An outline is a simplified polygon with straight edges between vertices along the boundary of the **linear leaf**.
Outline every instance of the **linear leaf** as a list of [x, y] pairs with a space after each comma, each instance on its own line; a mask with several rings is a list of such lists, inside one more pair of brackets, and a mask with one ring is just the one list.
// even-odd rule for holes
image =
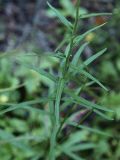
[[81, 35], [77, 36], [74, 41], [75, 45], [76, 45], [82, 40], [90, 33], [100, 28], [106, 24], [107, 23], [104, 23], [91, 29], [87, 31]]
[[60, 102], [64, 86], [64, 79], [60, 78], [58, 82], [57, 87], [55, 102], [55, 106], [54, 110], [55, 108], [54, 115], [53, 114], [54, 118], [52, 132], [50, 140], [50, 150], [49, 157], [51, 160], [55, 160], [56, 143], [56, 138], [59, 127], [60, 117]]
[[29, 110], [38, 112], [42, 114], [49, 115], [50, 113], [46, 111], [36, 108], [30, 107], [32, 106], [25, 105], [21, 105], [17, 104], [19, 105], [11, 106], [8, 108], [1, 111], [0, 110], [0, 115], [2, 115], [8, 112], [15, 111], [13, 110], [20, 109], [28, 109]]
[[68, 124], [78, 128], [87, 130], [91, 132], [99, 134], [105, 136], [109, 137], [113, 137], [111, 134], [104, 132], [98, 129], [91, 128], [83, 125], [80, 125], [75, 122], [68, 122]]
[[62, 48], [63, 46], [69, 39], [65, 37], [57, 47], [55, 50], [55, 52], [56, 52]]
[[74, 132], [70, 134], [68, 139], [62, 144], [62, 147], [69, 148], [72, 146], [74, 146], [79, 143], [78, 142], [81, 144], [82, 141], [86, 140], [87, 135], [88, 135], [87, 131], [82, 131], [84, 130], [80, 131], [81, 130]]
[[100, 111], [95, 109], [94, 111], [93, 109], [93, 111], [103, 118], [107, 120], [114, 120], [114, 119], [101, 112]]
[[[40, 137], [42, 136], [38, 137], [40, 136], [28, 135], [23, 135], [25, 136], [21, 136], [13, 137], [9, 138], [9, 144], [11, 142], [15, 141], [14, 142], [24, 141], [28, 141], [33, 140], [39, 142], [45, 141], [46, 139], [46, 137]], [[7, 138], [6, 140], [2, 140], [0, 143], [1, 144], [3, 144], [8, 143], [8, 142]], [[1, 131], [0, 130], [0, 132], [1, 132]]]
[[84, 159], [72, 152], [67, 150], [68, 151], [65, 151], [63, 152], [74, 160], [86, 160]]
[[87, 66], [100, 56], [107, 50], [106, 48], [102, 50], [92, 56], [85, 61], [84, 60], [84, 65], [86, 65]]
[[63, 90], [64, 86], [64, 79], [60, 78], [60, 81], [59, 79], [57, 90], [55, 104], [55, 113], [56, 123], [57, 127], [59, 127], [60, 115], [60, 102]]
[[76, 100], [77, 103], [86, 107], [89, 109], [97, 109], [108, 112], [114, 113], [114, 111], [110, 109], [99, 105], [91, 102], [79, 96], [78, 96], [71, 91], [72, 90], [66, 89], [65, 88], [64, 92], [71, 96], [73, 98], [73, 102], [75, 102]]
[[72, 25], [71, 22], [68, 21], [59, 11], [52, 6], [51, 6], [49, 2], [47, 2], [48, 6], [56, 13], [56, 15], [60, 20], [67, 28], [71, 30]]
[[2, 105], [8, 106], [8, 107], [0, 111], [0, 115], [2, 115], [8, 112], [10, 112], [17, 109], [26, 109], [39, 112], [39, 113], [44, 114], [48, 114], [46, 115], [51, 114], [49, 112], [42, 110], [38, 108], [35, 108], [34, 106], [34, 108], [29, 105], [31, 105], [39, 103], [44, 103], [49, 101], [49, 97], [47, 100], [47, 98], [43, 98], [45, 99], [37, 100], [29, 101], [17, 104], [4, 104]]
[[87, 18], [100, 16], [109, 16], [113, 14], [111, 13], [90, 13], [92, 14], [88, 13], [90, 14], [83, 14], [78, 17], [85, 19], [83, 18]]
[[86, 71], [82, 69], [86, 66], [85, 65], [81, 65], [79, 68], [72, 65], [69, 66], [73, 69], [74, 69], [74, 72], [83, 74], [83, 75], [96, 83], [100, 86], [105, 90], [108, 91], [108, 89], [98, 80], [89, 73]]
[[57, 78], [53, 75], [49, 73], [42, 69], [38, 68], [36, 67], [38, 66], [29, 65], [31, 64], [26, 64], [22, 62], [19, 60], [16, 61], [20, 64], [21, 64], [27, 68], [32, 70], [35, 71], [43, 76], [44, 76], [49, 79], [55, 82], [56, 82]]
[[79, 58], [81, 55], [83, 51], [88, 44], [89, 43], [84, 43], [78, 50], [74, 56], [72, 61], [71, 64], [75, 66], [76, 66], [79, 60]]
[[80, 73], [82, 73], [84, 75], [88, 78], [94, 81], [95, 82], [105, 90], [108, 91], [108, 89], [98, 80], [89, 73], [87, 71], [83, 70], [81, 70]]
[[39, 68], [39, 69], [35, 67], [33, 67], [29, 68], [44, 76], [47, 78], [48, 78], [53, 81], [55, 82], [56, 81], [56, 77], [55, 77], [51, 74], [42, 69]]
[[54, 113], [54, 101], [52, 100], [50, 101], [49, 102], [49, 111], [51, 115], [51, 121], [53, 125], [54, 119], [54, 115], [53, 117]]
[[[39, 103], [46, 103], [50, 101], [50, 100], [54, 100], [54, 97], [50, 96], [52, 97], [42, 98], [34, 100], [26, 101], [19, 103], [19, 105], [32, 105]], [[16, 104], [14, 103], [0, 103], [0, 105], [6, 105], [4, 106], [13, 105], [18, 105], [16, 102]]]
[[73, 152], [81, 151], [91, 149], [96, 147], [96, 145], [92, 143], [88, 143], [84, 144], [85, 143], [81, 143], [70, 147], [69, 150]]
[[68, 44], [65, 50], [65, 56], [67, 57], [69, 53], [70, 49], [70, 44]]
[[67, 108], [66, 107], [73, 103], [73, 100], [71, 99], [66, 99], [62, 105], [61, 106], [61, 111], [65, 111], [63, 110]]
[[66, 57], [63, 53], [59, 52], [53, 55], [51, 56], [61, 59], [65, 59]]
[[8, 88], [0, 89], [0, 93], [5, 92], [9, 92], [17, 89], [25, 85], [25, 83], [22, 84], [14, 86]]

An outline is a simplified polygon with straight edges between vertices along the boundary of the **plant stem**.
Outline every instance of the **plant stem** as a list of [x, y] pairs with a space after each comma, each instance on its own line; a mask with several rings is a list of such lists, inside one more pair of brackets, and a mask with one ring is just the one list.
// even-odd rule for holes
[[60, 124], [60, 103], [62, 94], [64, 87], [64, 79], [60, 77], [57, 85], [56, 97], [55, 102], [54, 114], [54, 118], [55, 122], [52, 123], [53, 127], [52, 132], [50, 144], [50, 152], [49, 159], [51, 160], [55, 160], [55, 151], [57, 138], [57, 134]]
[[74, 43], [74, 40], [77, 28], [79, 17], [79, 12], [80, 0], [77, 1], [76, 15], [74, 24], [72, 33], [70, 43], [70, 49], [67, 57], [65, 62], [65, 66], [62, 74], [62, 78], [60, 77], [59, 76], [59, 81], [57, 87], [55, 104], [54, 115], [55, 122], [52, 124], [53, 126], [51, 138], [50, 143], [50, 149], [49, 160], [53, 160], [57, 159], [55, 157], [55, 151], [57, 138], [57, 134], [60, 126], [59, 124], [60, 120], [60, 103], [62, 94], [64, 87], [64, 80], [66, 73], [67, 73], [69, 64], [70, 58], [72, 51]]
[[80, 4], [80, 0], [78, 0], [76, 6], [76, 14], [74, 23], [73, 28], [72, 35], [71, 33], [70, 47], [69, 53], [66, 59], [65, 66], [65, 68], [63, 74], [65, 74], [68, 69], [68, 68], [70, 61], [70, 57], [71, 57], [74, 44], [74, 41], [77, 29], [79, 17], [79, 10]]

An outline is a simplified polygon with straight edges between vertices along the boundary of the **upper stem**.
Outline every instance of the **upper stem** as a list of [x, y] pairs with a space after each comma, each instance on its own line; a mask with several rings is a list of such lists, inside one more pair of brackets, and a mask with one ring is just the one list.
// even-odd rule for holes
[[79, 17], [79, 12], [80, 0], [78, 0], [76, 6], [76, 14], [74, 23], [73, 28], [72, 35], [71, 33], [70, 47], [69, 53], [66, 59], [64, 72], [65, 74], [67, 70], [69, 65], [70, 57], [72, 54], [73, 47], [74, 45], [74, 41], [77, 29]]

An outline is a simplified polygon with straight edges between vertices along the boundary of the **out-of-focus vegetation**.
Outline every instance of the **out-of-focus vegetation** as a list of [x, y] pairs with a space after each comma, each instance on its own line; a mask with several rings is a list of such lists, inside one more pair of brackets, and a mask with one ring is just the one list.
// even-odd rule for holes
[[[0, 0], [0, 13], [1, 17], [0, 24], [0, 157], [4, 160], [8, 160], [12, 159], [19, 160], [33, 160], [46, 159], [49, 152], [49, 141], [51, 134], [51, 126], [50, 117], [48, 116], [49, 106], [47, 97], [52, 93], [54, 86], [52, 81], [38, 74], [38, 70], [34, 71], [29, 69], [31, 65], [45, 70], [58, 75], [57, 70], [59, 67], [59, 59], [50, 55], [56, 48], [61, 40], [63, 39], [63, 46], [61, 52], [65, 49], [65, 45], [68, 41], [70, 35], [66, 32], [66, 28], [60, 24], [55, 15], [45, 4], [40, 3], [41, 11], [39, 8], [39, 1], [24, 1], [24, 4], [20, 1], [4, 1]], [[108, 108], [116, 111], [115, 120], [113, 121], [109, 121], [102, 119], [94, 114], [90, 115], [85, 121], [84, 124], [90, 127], [99, 129], [105, 133], [109, 133], [112, 137], [94, 133], [84, 129], [79, 130], [77, 129], [69, 134], [70, 128], [65, 126], [65, 128], [59, 138], [61, 148], [57, 148], [57, 159], [66, 160], [78, 159], [74, 154], [69, 153], [76, 151], [79, 156], [84, 158], [87, 160], [120, 160], [120, 141], [119, 137], [120, 131], [120, 77], [120, 44], [119, 46], [120, 38], [119, 36], [120, 32], [119, 26], [120, 20], [120, 5], [119, 1], [114, 4], [110, 1], [94, 1], [98, 6], [102, 6], [103, 2], [104, 7], [95, 10], [94, 6], [88, 7], [89, 5], [81, 0], [80, 14], [87, 14], [93, 12], [109, 11], [113, 13], [111, 17], [105, 16], [100, 16], [87, 19], [80, 19], [78, 31], [79, 35], [97, 25], [108, 22], [105, 26], [94, 32], [90, 33], [85, 37], [84, 41], [89, 43], [85, 49], [80, 62], [87, 59], [95, 53], [104, 48], [108, 48], [107, 52], [95, 61], [90, 67], [91, 72], [109, 89], [108, 93], [102, 90], [95, 84], [89, 85], [85, 88], [83, 84], [88, 81], [84, 77], [76, 79], [82, 86], [83, 91], [81, 94], [84, 98], [108, 107]], [[66, 17], [72, 21], [75, 17], [75, 0], [60, 0], [56, 2], [54, 0], [50, 2]], [[78, 119], [87, 111], [79, 105], [75, 112], [71, 113], [71, 117]], [[61, 112], [62, 117], [66, 116], [69, 108]], [[73, 83], [69, 83], [70, 87], [76, 89]], [[71, 146], [77, 147], [80, 143], [80, 148], [71, 148]], [[61, 104], [61, 105], [64, 109], [65, 105]], [[24, 103], [26, 103], [26, 107], [24, 107]], [[107, 116], [111, 116], [108, 112]], [[65, 141], [61, 140], [65, 137]]]

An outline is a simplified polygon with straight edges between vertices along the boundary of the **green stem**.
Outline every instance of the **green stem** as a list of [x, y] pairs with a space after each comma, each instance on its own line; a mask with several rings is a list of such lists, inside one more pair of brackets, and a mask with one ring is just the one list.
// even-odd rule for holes
[[65, 66], [65, 68], [63, 74], [65, 74], [67, 70], [69, 65], [70, 57], [71, 57], [74, 44], [74, 41], [77, 29], [79, 17], [79, 10], [80, 4], [80, 0], [78, 0], [76, 5], [77, 9], [76, 7], [76, 13], [75, 20], [72, 33], [70, 43], [70, 48], [69, 53], [66, 59]]
[[59, 78], [58, 84], [57, 86], [56, 97], [55, 101], [54, 116], [54, 120], [55, 120], [52, 124], [53, 126], [51, 138], [50, 145], [50, 152], [49, 159], [51, 160], [55, 160], [55, 151], [57, 138], [57, 134], [60, 124], [60, 103], [62, 94], [64, 87], [64, 80], [63, 78]]
[[64, 80], [66, 73], [68, 69], [70, 58], [73, 48], [74, 44], [74, 40], [77, 28], [79, 17], [79, 12], [80, 0], [77, 1], [76, 16], [74, 24], [72, 33], [70, 43], [70, 48], [69, 53], [66, 59], [65, 66], [62, 74], [62, 78], [59, 78], [59, 82], [58, 83], [59, 85], [57, 87], [56, 97], [55, 104], [54, 116], [55, 122], [51, 125], [53, 125], [52, 133], [50, 143], [50, 149], [49, 160], [53, 160], [57, 159], [55, 157], [55, 152], [57, 137], [57, 135], [60, 125], [59, 126], [60, 120], [60, 105], [61, 97], [64, 87]]

